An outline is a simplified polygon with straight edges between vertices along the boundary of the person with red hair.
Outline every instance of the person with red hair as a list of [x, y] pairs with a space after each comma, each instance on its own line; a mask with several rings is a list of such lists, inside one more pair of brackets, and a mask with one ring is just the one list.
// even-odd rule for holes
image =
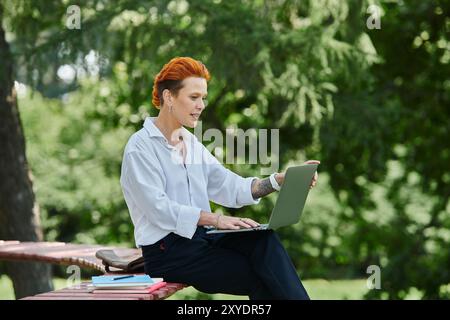
[[[165, 64], [154, 80], [152, 102], [160, 111], [157, 117], [150, 117], [145, 120], [143, 128], [131, 136], [124, 150], [120, 181], [134, 227], [136, 245], [142, 249], [146, 273], [154, 277], [163, 277], [166, 281], [184, 283], [206, 293], [225, 293], [239, 295], [248, 295], [250, 299], [310, 299], [300, 280], [288, 254], [273, 230], [254, 232], [207, 234], [205, 226], [213, 226], [219, 229], [234, 229], [258, 227], [258, 223], [251, 219], [231, 216], [211, 212], [209, 200], [227, 207], [235, 208], [258, 203], [260, 198], [278, 190], [284, 179], [284, 173], [275, 173], [272, 180], [253, 177], [244, 178], [224, 167], [185, 127], [194, 128], [206, 106], [207, 83], [210, 79], [209, 72], [203, 63], [188, 57], [177, 57]], [[317, 176], [312, 180], [311, 187], [316, 184]]]

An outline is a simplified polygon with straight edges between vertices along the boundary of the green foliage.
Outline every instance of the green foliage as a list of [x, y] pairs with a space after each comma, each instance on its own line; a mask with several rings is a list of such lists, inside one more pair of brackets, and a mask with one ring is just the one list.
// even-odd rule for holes
[[41, 214], [47, 240], [72, 241], [86, 243], [100, 243], [119, 242], [131, 245], [133, 241], [132, 229], [118, 180], [124, 143], [132, 133], [131, 129], [121, 128], [108, 129], [104, 122], [90, 116], [98, 105], [91, 95], [86, 94], [81, 89], [62, 100], [43, 99], [38, 93], [34, 93], [33, 98], [27, 97], [19, 100], [22, 118], [24, 124], [27, 143], [27, 154], [35, 180], [34, 186], [38, 201], [41, 205]]
[[[322, 279], [311, 279], [309, 280], [304, 280], [303, 283], [312, 300], [346, 300], [344, 299], [358, 300], [363, 299], [364, 294], [367, 290], [365, 279], [347, 280], [341, 280], [329, 281]], [[197, 291], [194, 287], [189, 287], [175, 293], [175, 294], [168, 298], [170, 300], [247, 300], [248, 296], [241, 296], [221, 294], [207, 294]], [[418, 298], [412, 295], [411, 299]]]
[[[450, 61], [448, 0], [418, 3], [382, 1], [381, 31], [366, 28], [367, 7], [373, 1], [203, 1], [119, 1], [93, 0], [81, 2], [82, 30], [70, 30], [64, 27], [67, 2], [29, 1], [21, 0], [7, 3], [5, 21], [17, 68], [17, 79], [30, 85], [34, 94], [19, 100], [27, 141], [28, 157], [33, 173], [47, 238], [68, 241], [133, 244], [132, 228], [118, 182], [123, 147], [129, 135], [141, 126], [145, 116], [158, 114], [150, 102], [154, 74], [173, 56], [186, 55], [201, 59], [209, 68], [213, 77], [209, 85], [210, 103], [204, 114], [203, 128], [280, 128], [280, 170], [308, 159], [321, 159], [319, 185], [313, 190], [300, 224], [279, 231], [302, 277], [364, 277], [368, 266], [375, 263], [382, 268], [382, 290], [370, 290], [366, 298], [407, 298], [412, 295], [428, 298], [449, 298], [450, 233], [449, 108], [450, 86], [448, 78]], [[275, 194], [255, 206], [236, 211], [213, 206], [214, 210], [265, 220], [274, 203]], [[63, 64], [73, 65], [79, 76], [72, 84], [57, 79], [56, 71]], [[258, 175], [258, 165], [229, 165], [242, 176]], [[98, 71], [93, 70], [85, 58], [91, 52], [97, 61]]]
[[[395, 128], [392, 147], [395, 152], [395, 159], [402, 163], [403, 173], [397, 176], [390, 186], [387, 196], [395, 209], [395, 214], [382, 242], [390, 261], [383, 270], [386, 279], [386, 289], [390, 298], [402, 298], [410, 291], [416, 288], [424, 291], [424, 298], [448, 298], [449, 294], [450, 272], [449, 274], [450, 256], [449, 245], [450, 209], [448, 201], [450, 193], [449, 170], [450, 143], [448, 138], [450, 134], [449, 118], [450, 90], [448, 75], [450, 71], [450, 49], [448, 41], [450, 29], [449, 10], [449, 1], [437, 1], [433, 2], [421, 2], [416, 5], [396, 5], [386, 2], [383, 33], [373, 33], [374, 45], [385, 61], [383, 65], [373, 70], [376, 81], [376, 94], [395, 105], [396, 113], [401, 116], [391, 125]], [[389, 42], [385, 39], [396, 39]]]

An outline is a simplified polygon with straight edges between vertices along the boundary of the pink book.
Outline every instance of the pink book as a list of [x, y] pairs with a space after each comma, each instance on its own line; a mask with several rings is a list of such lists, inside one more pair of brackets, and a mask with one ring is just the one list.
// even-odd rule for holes
[[165, 286], [166, 286], [167, 283], [163, 281], [156, 283], [146, 288], [142, 289], [131, 289], [133, 288], [127, 289], [110, 289], [112, 290], [104, 289], [97, 289], [92, 291], [92, 293], [103, 294], [107, 293], [118, 294], [140, 294], [151, 293]]

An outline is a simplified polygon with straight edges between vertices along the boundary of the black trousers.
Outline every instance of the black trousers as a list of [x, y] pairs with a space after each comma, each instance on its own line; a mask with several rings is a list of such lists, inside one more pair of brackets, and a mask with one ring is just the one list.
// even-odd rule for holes
[[163, 277], [165, 281], [188, 284], [205, 293], [222, 293], [240, 295], [248, 295], [251, 300], [282, 299], [298, 299], [307, 300], [309, 297], [298, 276], [291, 260], [275, 232], [271, 230], [262, 231], [218, 234], [207, 235], [204, 227], [198, 227], [192, 239], [188, 239], [172, 233], [156, 243], [152, 245], [142, 247], [146, 273], [153, 277]]

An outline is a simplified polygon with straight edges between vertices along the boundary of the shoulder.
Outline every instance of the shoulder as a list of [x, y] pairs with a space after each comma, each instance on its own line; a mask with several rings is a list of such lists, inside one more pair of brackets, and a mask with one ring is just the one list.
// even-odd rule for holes
[[154, 153], [154, 147], [153, 145], [154, 143], [148, 134], [148, 132], [143, 128], [131, 135], [125, 147], [124, 152], [124, 157], [129, 154], [135, 152], [150, 153], [150, 154]]

